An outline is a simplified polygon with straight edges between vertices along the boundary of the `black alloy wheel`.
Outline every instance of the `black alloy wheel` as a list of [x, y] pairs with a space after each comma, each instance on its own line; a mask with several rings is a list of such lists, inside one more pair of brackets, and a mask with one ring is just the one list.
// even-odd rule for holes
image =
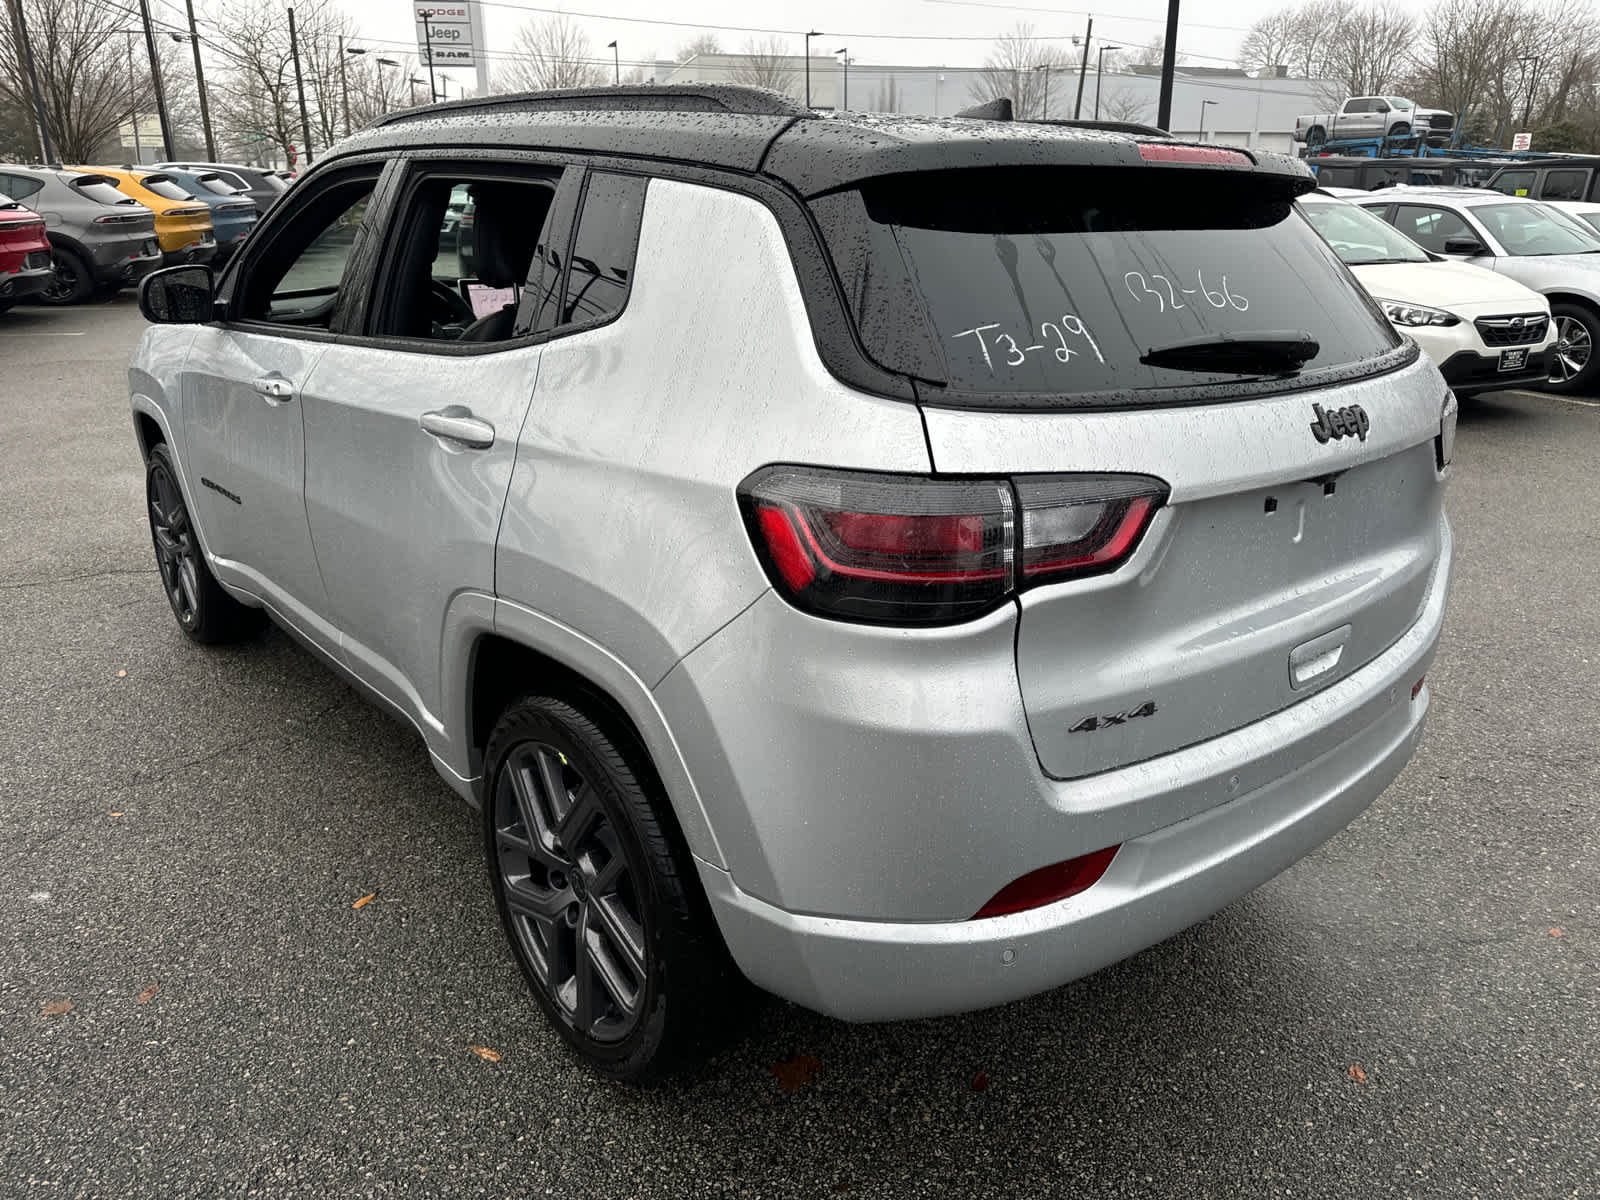
[[37, 295], [41, 302], [52, 305], [63, 305], [80, 303], [90, 298], [94, 289], [93, 277], [86, 263], [77, 253], [66, 247], [52, 247], [52, 259], [53, 273], [50, 283]]
[[635, 1080], [660, 1073], [698, 1039], [706, 1016], [728, 992], [724, 952], [688, 874], [687, 855], [662, 819], [651, 774], [582, 712], [556, 697], [530, 697], [512, 706], [497, 724], [488, 746], [485, 845], [496, 899], [513, 951], [541, 1007], [562, 1038], [590, 1064], [610, 1076]]
[[266, 619], [261, 610], [246, 607], [220, 587], [206, 562], [167, 446], [160, 442], [151, 449], [147, 465], [147, 509], [157, 565], [166, 597], [182, 631], [194, 641], [205, 644], [235, 641], [258, 632]]

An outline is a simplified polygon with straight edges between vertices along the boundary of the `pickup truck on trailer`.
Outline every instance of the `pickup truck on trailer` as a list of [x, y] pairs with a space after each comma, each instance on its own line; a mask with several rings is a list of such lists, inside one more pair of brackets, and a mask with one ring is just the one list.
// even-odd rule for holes
[[1348, 97], [1338, 112], [1297, 116], [1294, 134], [1295, 141], [1306, 142], [1308, 149], [1315, 150], [1329, 141], [1362, 138], [1422, 136], [1429, 139], [1447, 139], [1454, 129], [1455, 116], [1447, 111], [1419, 108], [1411, 99], [1389, 96]]

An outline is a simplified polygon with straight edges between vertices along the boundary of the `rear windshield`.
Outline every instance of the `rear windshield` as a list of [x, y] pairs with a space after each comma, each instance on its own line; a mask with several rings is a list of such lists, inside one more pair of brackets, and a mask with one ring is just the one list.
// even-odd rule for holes
[[1150, 352], [1199, 339], [1309, 334], [1320, 346], [1297, 372], [1303, 378], [1392, 358], [1399, 339], [1292, 203], [1297, 184], [1251, 174], [1153, 168], [1047, 169], [954, 171], [882, 178], [814, 202], [846, 289], [864, 347], [880, 364], [972, 394], [1080, 396], [1123, 393], [1117, 403], [1160, 402], [1162, 390], [1238, 384], [1251, 376], [1240, 371], [1140, 362]]
[[153, 193], [166, 199], [180, 201], [193, 200], [194, 198], [188, 191], [173, 181], [171, 177], [164, 175], [148, 175], [139, 180], [142, 186]]
[[240, 194], [238, 189], [224, 182], [220, 176], [216, 175], [199, 176], [196, 181], [201, 188], [218, 195], [231, 197]]
[[112, 205], [137, 205], [137, 201], [119, 190], [103, 177], [89, 177], [86, 181], [82, 178], [69, 181], [78, 193], [101, 204]]

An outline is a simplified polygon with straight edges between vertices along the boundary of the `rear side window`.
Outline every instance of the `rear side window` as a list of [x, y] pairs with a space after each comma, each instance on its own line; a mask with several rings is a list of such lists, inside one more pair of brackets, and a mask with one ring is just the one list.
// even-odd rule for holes
[[1308, 334], [1320, 347], [1300, 368], [1302, 375], [1383, 358], [1400, 343], [1324, 241], [1297, 213], [1291, 199], [1298, 186], [1250, 174], [1154, 168], [1047, 168], [954, 171], [882, 178], [814, 202], [866, 350], [881, 364], [971, 394], [1067, 396], [1116, 393], [1110, 404], [1161, 402], [1160, 390], [1240, 382], [1245, 371], [1174, 366], [1171, 351], [1181, 343]]
[[1567, 200], [1583, 200], [1589, 172], [1581, 170], [1551, 170], [1546, 173], [1540, 191], [1540, 197], [1544, 199]]
[[43, 186], [42, 181], [28, 176], [16, 175], [0, 175], [0, 190], [19, 202], [25, 202], [40, 191]]
[[610, 319], [623, 309], [632, 281], [647, 182], [643, 177], [593, 171], [589, 178], [573, 243], [560, 324], [588, 325]]
[[1508, 195], [1527, 196], [1530, 192], [1535, 182], [1535, 172], [1531, 171], [1513, 171], [1501, 173], [1490, 185], [1493, 189]]

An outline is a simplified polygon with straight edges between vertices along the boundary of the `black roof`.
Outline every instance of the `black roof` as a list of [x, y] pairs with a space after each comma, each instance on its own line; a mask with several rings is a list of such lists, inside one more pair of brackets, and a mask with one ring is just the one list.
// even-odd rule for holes
[[1554, 156], [1533, 159], [1510, 159], [1502, 160], [1502, 169], [1573, 168], [1600, 168], [1600, 156], [1587, 155]]
[[[809, 111], [786, 96], [759, 88], [697, 84], [576, 89], [472, 98], [389, 113], [335, 147], [339, 154], [403, 149], [420, 143], [465, 148], [521, 146], [688, 163], [776, 177], [808, 197], [878, 175], [976, 166], [1145, 166], [1139, 145], [1160, 135], [1091, 127], [953, 117], [942, 118], [853, 113], [825, 115]], [[1311, 183], [1307, 169], [1285, 156], [1243, 150], [1243, 161], [1162, 165], [1259, 172]], [[1182, 145], [1162, 136], [1163, 145]]]

